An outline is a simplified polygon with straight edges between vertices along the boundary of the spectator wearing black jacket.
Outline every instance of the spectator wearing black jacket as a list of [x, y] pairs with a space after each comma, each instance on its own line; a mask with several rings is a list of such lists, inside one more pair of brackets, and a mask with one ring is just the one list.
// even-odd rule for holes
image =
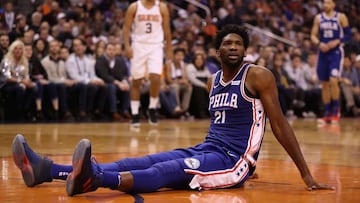
[[[105, 53], [96, 59], [95, 67], [96, 73], [99, 77], [105, 81], [107, 88], [109, 104], [109, 110], [114, 120], [120, 120], [122, 115], [126, 119], [130, 118], [129, 107], [130, 109], [130, 93], [129, 76], [129, 72], [124, 60], [120, 57], [115, 57], [115, 46], [110, 43], [105, 46]], [[118, 99], [120, 104], [120, 108], [118, 111], [117, 104]], [[121, 115], [120, 117], [119, 112]]]

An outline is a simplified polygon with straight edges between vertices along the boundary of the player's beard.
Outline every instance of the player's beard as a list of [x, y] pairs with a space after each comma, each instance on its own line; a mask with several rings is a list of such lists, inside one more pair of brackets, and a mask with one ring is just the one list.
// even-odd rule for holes
[[224, 59], [225, 57], [223, 59], [224, 66], [225, 64], [228, 68], [233, 69], [235, 70], [239, 68], [239, 67], [243, 62], [243, 57], [239, 57], [239, 59], [235, 61], [230, 60], [226, 58], [227, 59]]

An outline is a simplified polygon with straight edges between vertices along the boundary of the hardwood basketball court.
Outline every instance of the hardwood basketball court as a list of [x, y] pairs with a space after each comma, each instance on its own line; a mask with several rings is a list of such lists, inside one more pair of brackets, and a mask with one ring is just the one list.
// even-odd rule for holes
[[133, 196], [108, 189], [98, 189], [97, 191], [72, 197], [67, 197], [64, 181], [54, 181], [31, 188], [27, 188], [23, 182], [20, 171], [16, 168], [11, 156], [11, 144], [14, 137], [17, 133], [23, 134], [32, 148], [38, 153], [46, 155], [59, 164], [70, 164], [74, 148], [81, 138], [91, 139], [93, 154], [100, 163], [111, 162], [126, 157], [140, 156], [181, 147], [187, 147], [202, 142], [207, 131], [209, 120], [184, 121], [172, 120], [161, 120], [158, 126], [153, 127], [146, 123], [142, 124], [140, 130], [132, 130], [127, 123], [114, 123], [38, 124], [0, 124], [0, 150], [1, 170], [0, 189], [2, 193], [0, 197], [0, 202], [68, 202], [72, 203], [89, 202], [136, 202], [157, 203], [161, 202], [182, 203], [216, 203], [279, 202], [360, 202], [360, 128], [358, 119], [342, 119], [340, 125], [332, 125], [318, 126], [315, 120], [304, 120], [290, 121], [293, 127], [306, 159], [314, 176], [319, 182], [331, 184], [337, 187], [335, 191], [307, 191], [303, 182], [294, 164], [284, 150], [276, 140], [270, 129], [267, 129], [257, 165], [256, 172], [260, 177], [247, 181], [243, 188], [237, 189], [226, 189], [206, 191], [183, 191], [163, 190], [155, 193], [141, 194]]

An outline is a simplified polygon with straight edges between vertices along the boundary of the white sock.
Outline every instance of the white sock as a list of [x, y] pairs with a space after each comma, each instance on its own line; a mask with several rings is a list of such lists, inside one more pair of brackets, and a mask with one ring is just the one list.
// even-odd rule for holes
[[158, 102], [159, 98], [160, 97], [150, 97], [149, 109], [156, 109], [157, 107]]
[[139, 113], [140, 101], [138, 100], [131, 100], [130, 104], [131, 108], [131, 111], [133, 115], [138, 115]]

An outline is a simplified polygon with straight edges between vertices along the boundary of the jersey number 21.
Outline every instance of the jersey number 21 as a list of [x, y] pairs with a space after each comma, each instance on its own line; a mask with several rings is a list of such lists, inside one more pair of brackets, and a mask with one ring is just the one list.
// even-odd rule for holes
[[215, 115], [215, 118], [214, 123], [217, 124], [221, 124], [225, 123], [225, 118], [226, 116], [225, 111], [216, 111], [214, 115]]

